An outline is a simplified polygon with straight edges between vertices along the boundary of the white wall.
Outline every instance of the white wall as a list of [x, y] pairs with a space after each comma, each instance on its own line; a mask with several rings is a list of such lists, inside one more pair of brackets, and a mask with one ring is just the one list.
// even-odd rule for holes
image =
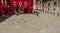
[[33, 9], [36, 9], [36, 0], [33, 0]]
[[[48, 1], [44, 3], [44, 11], [50, 12], [54, 13], [52, 12], [56, 13], [60, 13], [60, 7], [58, 5], [58, 0], [54, 0], [52, 1]], [[57, 2], [56, 6], [55, 4], [54, 6], [54, 2]], [[48, 6], [48, 3], [50, 3], [50, 6]], [[55, 7], [55, 12], [54, 10]], [[49, 11], [48, 9], [49, 7]]]

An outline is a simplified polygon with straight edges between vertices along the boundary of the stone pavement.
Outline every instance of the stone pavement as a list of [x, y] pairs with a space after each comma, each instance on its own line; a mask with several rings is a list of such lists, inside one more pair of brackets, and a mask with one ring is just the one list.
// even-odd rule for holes
[[60, 33], [60, 20], [55, 20], [54, 18], [50, 17], [51, 16], [46, 14], [40, 13], [40, 15], [38, 16], [30, 14], [21, 14], [18, 16], [14, 15], [11, 17], [7, 19], [1, 23], [0, 24], [0, 33]]

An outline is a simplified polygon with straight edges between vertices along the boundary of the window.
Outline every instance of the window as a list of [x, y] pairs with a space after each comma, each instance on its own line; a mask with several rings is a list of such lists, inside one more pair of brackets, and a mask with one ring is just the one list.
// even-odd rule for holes
[[25, 0], [24, 5], [27, 6], [27, 1], [26, 2]]
[[41, 2], [40, 3], [41, 5]]
[[48, 6], [50, 6], [50, 3], [48, 3]]
[[54, 5], [58, 4], [56, 3], [58, 2], [54, 2]]
[[16, 2], [13, 2], [13, 5], [16, 5]]
[[38, 7], [36, 7], [36, 10], [38, 10]]
[[49, 11], [49, 8], [48, 9]]
[[19, 5], [22, 5], [22, 2], [19, 2]]
[[54, 10], [55, 12], [55, 7]]
[[44, 8], [44, 3], [43, 6]]

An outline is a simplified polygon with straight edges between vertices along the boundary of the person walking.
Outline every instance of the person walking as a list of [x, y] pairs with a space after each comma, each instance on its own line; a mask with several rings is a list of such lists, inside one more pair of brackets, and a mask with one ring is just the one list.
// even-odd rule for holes
[[14, 12], [17, 16], [18, 14], [18, 9], [16, 5], [14, 5]]

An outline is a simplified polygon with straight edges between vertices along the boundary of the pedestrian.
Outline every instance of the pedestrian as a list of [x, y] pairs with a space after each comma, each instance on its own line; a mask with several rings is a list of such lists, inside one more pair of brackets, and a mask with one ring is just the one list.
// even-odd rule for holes
[[22, 10], [22, 6], [19, 10], [19, 13], [23, 13]]
[[18, 10], [16, 6], [14, 9], [15, 14], [18, 15]]
[[37, 16], [39, 16], [39, 12], [36, 10], [35, 12]]
[[15, 1], [13, 5], [14, 5], [14, 12], [17, 16], [18, 14], [18, 9]]
[[33, 16], [35, 13], [34, 9], [32, 12]]

